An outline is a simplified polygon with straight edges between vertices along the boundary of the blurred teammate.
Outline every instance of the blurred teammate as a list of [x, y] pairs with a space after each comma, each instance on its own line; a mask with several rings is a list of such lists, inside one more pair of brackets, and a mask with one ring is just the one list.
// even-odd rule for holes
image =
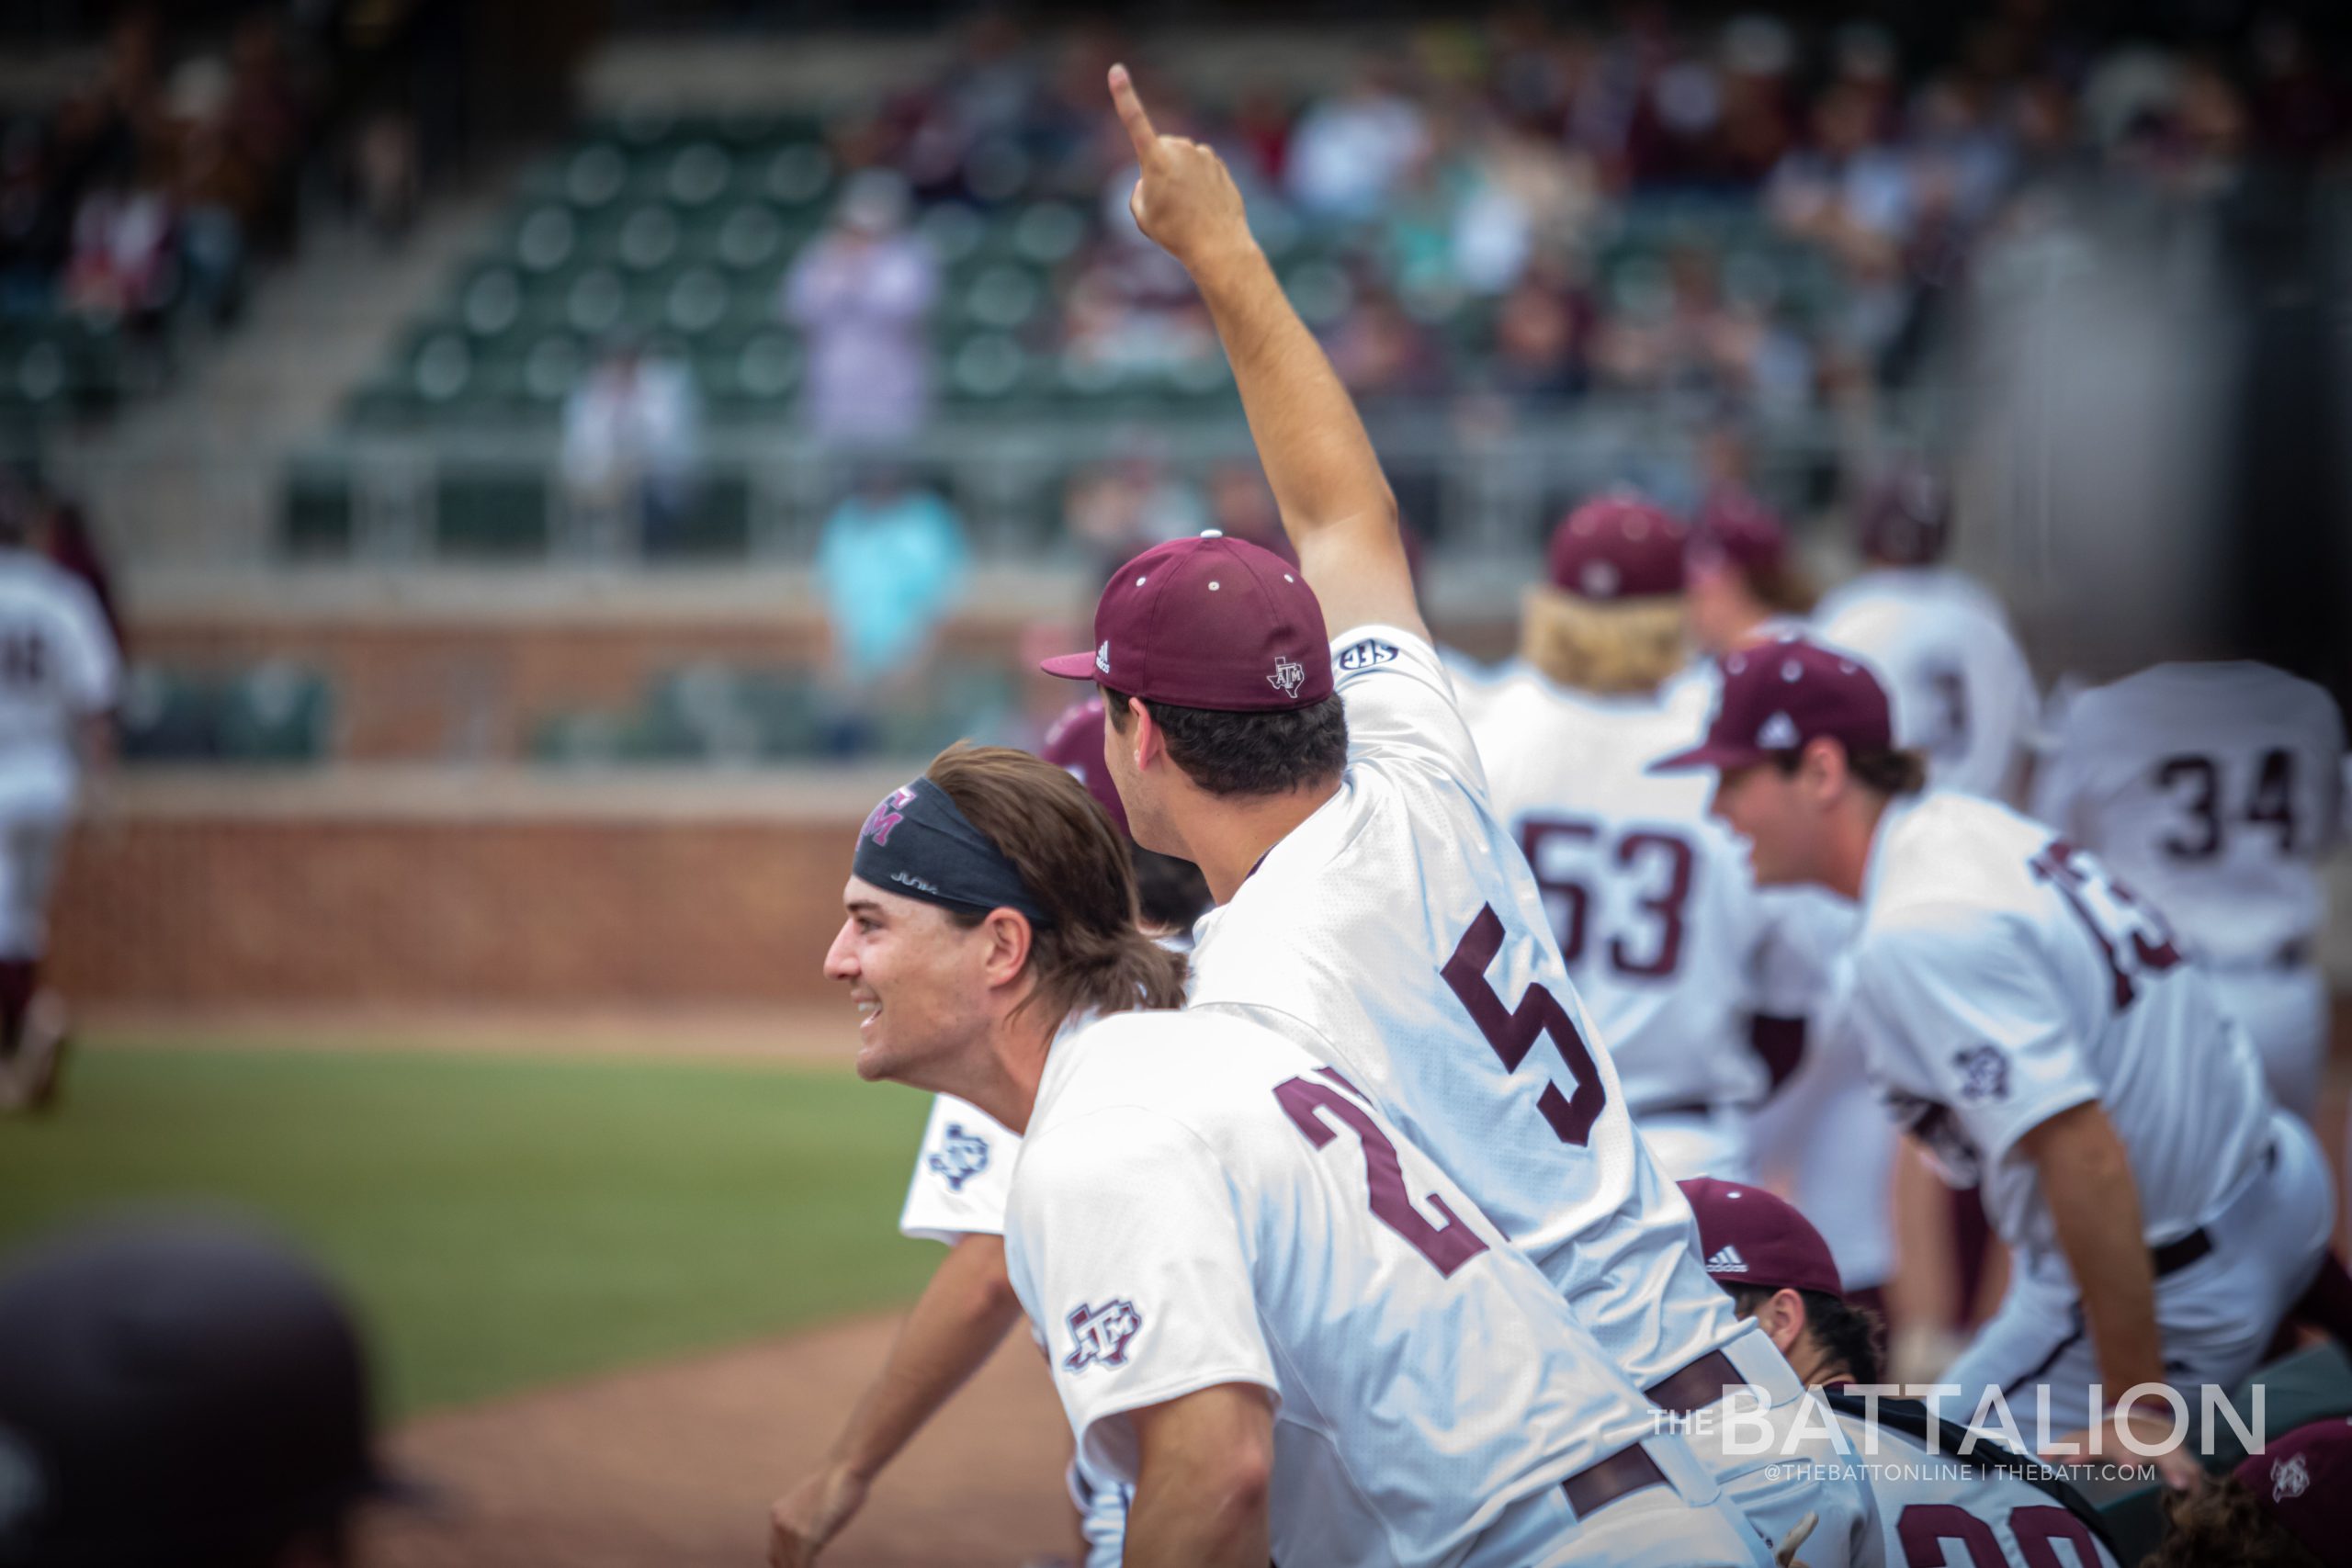
[[1758, 499], [1741, 489], [1721, 488], [1707, 496], [1690, 534], [1686, 604], [1690, 637], [1703, 654], [1715, 657], [1799, 627], [1815, 604], [1815, 591], [1797, 563], [1781, 520]]
[[1024, 1137], [1006, 1213], [1005, 1258], [1023, 1306], [1040, 1327], [1084, 1465], [1134, 1489], [1124, 1560], [1128, 1565], [1396, 1561], [1516, 1568], [1540, 1563], [1761, 1563], [1770, 1553], [1677, 1436], [1655, 1434], [1654, 1408], [1608, 1361], [1543, 1277], [1442, 1174], [1339, 1075], [1250, 1020], [1214, 1010], [1149, 1011], [1182, 964], [1138, 933], [1125, 852], [1075, 780], [1023, 752], [957, 747], [876, 807], [859, 836], [843, 923], [825, 963], [860, 1005], [859, 1073], [956, 1096]]
[[1932, 785], [1994, 798], [2011, 798], [2020, 750], [2032, 730], [2037, 691], [2000, 603], [1972, 578], [1939, 563], [1950, 537], [1949, 490], [1921, 468], [1905, 465], [1878, 483], [1864, 499], [1859, 516], [1859, 540], [1868, 570], [1824, 596], [1813, 617], [1819, 641], [1864, 653], [1888, 681], [1897, 740], [1926, 754]]
[[2341, 832], [2345, 733], [2335, 702], [2324, 689], [2257, 662], [2166, 663], [2075, 695], [2060, 716], [2035, 780], [2036, 814], [2102, 860], [2158, 908], [2255, 1043], [2274, 1097], [2309, 1122], [2314, 1115], [2327, 1045], [2329, 995], [2315, 947], [2328, 911], [2319, 865]]
[[[1887, 1562], [1967, 1562], [1973, 1568], [2044, 1568], [2064, 1560], [2086, 1568], [2115, 1568], [2116, 1559], [2103, 1526], [2086, 1501], [2043, 1468], [1937, 1416], [1918, 1402], [1873, 1396], [1869, 1402], [1841, 1391], [1841, 1384], [1879, 1384], [1882, 1371], [1876, 1324], [1847, 1303], [1828, 1246], [1798, 1210], [1768, 1191], [1727, 1182], [1697, 1179], [1681, 1184], [1692, 1204], [1710, 1272], [1732, 1297], [1741, 1315], [1759, 1320], [1809, 1384], [1823, 1393], [1851, 1456], [1840, 1461], [1862, 1467], [1876, 1497]], [[2063, 1541], [2073, 1554], [2062, 1560], [2055, 1549]]]
[[[949, 1095], [937, 1095], [926, 1126], [899, 1223], [902, 1235], [940, 1242], [950, 1249], [900, 1332], [879, 1378], [856, 1407], [823, 1466], [773, 1506], [769, 1561], [777, 1568], [808, 1564], [860, 1509], [875, 1478], [994, 1351], [1022, 1314], [1004, 1262], [1005, 1205], [1021, 1139], [978, 1108]], [[1208, 903], [1196, 868], [1127, 842], [1144, 932], [1173, 952], [1190, 947], [1190, 925]], [[1091, 698], [1061, 714], [1048, 730], [1040, 755], [1079, 780], [1125, 840], [1125, 814], [1102, 768], [1102, 706]], [[1129, 1488], [1074, 1464], [1068, 1482], [1091, 1568], [1118, 1568]], [[1163, 992], [1154, 1005], [1173, 1005]]]
[[45, 1109], [57, 1089], [67, 1026], [62, 1002], [39, 988], [40, 961], [46, 950], [48, 897], [74, 805], [85, 757], [104, 755], [107, 743], [103, 718], [116, 704], [119, 664], [112, 637], [88, 586], [30, 547], [27, 534], [32, 521], [21, 491], [0, 496], [0, 1111]]
[[[1894, 750], [1885, 693], [1866, 668], [1844, 655], [1791, 638], [1726, 660], [1723, 695], [1704, 744], [1659, 766], [1716, 769], [1715, 810], [1750, 841], [1758, 882], [1822, 885], [1861, 904], [1847, 1022], [1859, 1030], [1871, 1075], [1891, 1111], [1931, 1150], [1952, 1184], [1981, 1186], [1989, 1217], [2015, 1258], [2007, 1298], [1943, 1380], [1962, 1386], [1971, 1412], [1995, 1390], [2013, 1404], [2046, 1404], [2050, 1431], [2071, 1432], [2108, 1418], [2091, 1385], [2115, 1397], [2139, 1384], [2233, 1384], [2257, 1362], [2274, 1330], [2321, 1272], [2334, 1213], [2327, 1175], [2309, 1130], [2270, 1102], [2250, 1044], [2156, 915], [2093, 859], [2044, 827], [1990, 801], [1942, 790], [1921, 796], [1917, 754]], [[2160, 1462], [2177, 1482], [2195, 1476], [2194, 1460], [2176, 1449]]]
[[401, 1492], [377, 1465], [364, 1350], [345, 1306], [311, 1267], [266, 1237], [215, 1222], [138, 1220], [73, 1235], [24, 1254], [0, 1280], [0, 1561], [13, 1568], [81, 1568], [99, 1564], [189, 1564], [193, 1568], [340, 1568], [355, 1561], [350, 1525], [360, 1503]]
[[2165, 1498], [2165, 1534], [2157, 1551], [2144, 1560], [2143, 1568], [2352, 1568], [2352, 1421], [2338, 1417], [2310, 1423], [2267, 1443], [2263, 1452], [2247, 1456], [2231, 1473], [2194, 1495]]
[[1750, 1117], [1775, 1084], [1796, 1067], [1804, 1042], [1804, 997], [1779, 998], [1783, 1012], [1764, 1010], [1760, 992], [1774, 964], [1775, 923], [1747, 870], [1747, 848], [1708, 816], [1704, 781], [1657, 779], [1647, 764], [1697, 739], [1704, 712], [1662, 701], [1659, 689], [1681, 665], [1685, 530], [1661, 509], [1633, 495], [1609, 495], [1579, 505], [1555, 530], [1549, 547], [1550, 587], [1531, 590], [1522, 614], [1522, 664], [1496, 688], [1470, 722], [1496, 813], [1510, 828], [1541, 887], [1564, 961], [1614, 1064], [1631, 1116], [1668, 1176], [1751, 1177]]
[[[1393, 499], [1353, 406], [1250, 235], [1239, 197], [1215, 154], [1184, 139], [1157, 137], [1122, 74], [1114, 89], [1144, 173], [1132, 200], [1141, 230], [1187, 267], [1218, 329], [1299, 566], [1218, 536], [1168, 543], [1123, 567], [1097, 604], [1094, 649], [1046, 662], [1048, 672], [1098, 682], [1109, 709], [1107, 761], [1138, 842], [1198, 863], [1221, 905], [1196, 926], [1192, 1011], [1239, 1015], [1272, 1030], [1344, 1076], [1535, 1260], [1600, 1344], [1663, 1409], [1700, 1411], [1751, 1387], [1777, 1410], [1803, 1393], [1770, 1341], [1737, 1324], [1690, 1251], [1689, 1210], [1632, 1129], [1621, 1089], [1577, 1003], [1529, 869], [1489, 807], [1482, 766], [1418, 610]], [[1730, 1495], [1778, 1540], [1816, 1511], [1825, 1542], [1846, 1540], [1844, 1520], [1867, 1504], [1849, 1488], [1830, 1498], [1805, 1475], [1717, 1450], [1706, 1454]], [[1844, 1558], [1807, 1549], [1816, 1568]]]

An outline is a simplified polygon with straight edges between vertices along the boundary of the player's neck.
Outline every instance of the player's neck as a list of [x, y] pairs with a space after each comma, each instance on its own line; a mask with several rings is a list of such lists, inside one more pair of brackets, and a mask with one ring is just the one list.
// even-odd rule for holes
[[979, 1108], [1012, 1133], [1024, 1134], [1034, 1111], [1050, 1048], [1065, 1019], [1042, 1007], [1016, 1010], [999, 1020], [990, 1031], [987, 1051], [975, 1054], [969, 1066], [969, 1080], [946, 1090]]
[[1228, 902], [1271, 850], [1321, 807], [1338, 792], [1339, 779], [1329, 783], [1239, 803], [1222, 799], [1204, 809], [1185, 837], [1191, 858], [1199, 866], [1217, 906]]
[[1849, 900], [1859, 900], [1873, 848], [1888, 803], [1883, 796], [1858, 791], [1832, 820], [1832, 830], [1821, 881], [1828, 889]]

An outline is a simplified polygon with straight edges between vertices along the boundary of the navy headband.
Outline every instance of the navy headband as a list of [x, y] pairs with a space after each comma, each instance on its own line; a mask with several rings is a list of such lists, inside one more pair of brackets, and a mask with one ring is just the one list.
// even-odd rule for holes
[[952, 908], [983, 912], [1001, 907], [1019, 910], [1037, 928], [1050, 927], [1055, 921], [994, 843], [971, 824], [945, 792], [926, 777], [919, 777], [885, 798], [868, 816], [862, 829], [854, 861], [854, 874], [875, 886]]

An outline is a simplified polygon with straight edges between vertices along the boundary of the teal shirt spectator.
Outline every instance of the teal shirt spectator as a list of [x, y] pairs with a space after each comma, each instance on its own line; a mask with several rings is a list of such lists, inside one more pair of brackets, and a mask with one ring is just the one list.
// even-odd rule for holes
[[961, 592], [968, 569], [968, 553], [958, 517], [944, 501], [929, 491], [894, 485], [854, 491], [836, 507], [824, 525], [817, 558], [818, 573], [842, 673], [855, 683], [880, 681], [897, 673], [918, 651]]

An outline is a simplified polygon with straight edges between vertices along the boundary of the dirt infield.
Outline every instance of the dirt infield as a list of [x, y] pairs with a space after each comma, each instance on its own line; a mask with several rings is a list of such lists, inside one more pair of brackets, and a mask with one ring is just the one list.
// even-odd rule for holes
[[[765, 1561], [765, 1517], [772, 1497], [815, 1464], [882, 1360], [899, 1321], [892, 1315], [421, 1419], [395, 1436], [392, 1451], [403, 1469], [447, 1492], [437, 1517], [383, 1513], [372, 1520], [361, 1560], [379, 1568], [751, 1568]], [[1075, 1526], [1059, 1482], [1068, 1437], [1048, 1378], [1027, 1335], [1016, 1334], [882, 1479], [864, 1511], [823, 1558], [837, 1568], [935, 1568], [935, 1564], [1010, 1565], [1075, 1550]]]

